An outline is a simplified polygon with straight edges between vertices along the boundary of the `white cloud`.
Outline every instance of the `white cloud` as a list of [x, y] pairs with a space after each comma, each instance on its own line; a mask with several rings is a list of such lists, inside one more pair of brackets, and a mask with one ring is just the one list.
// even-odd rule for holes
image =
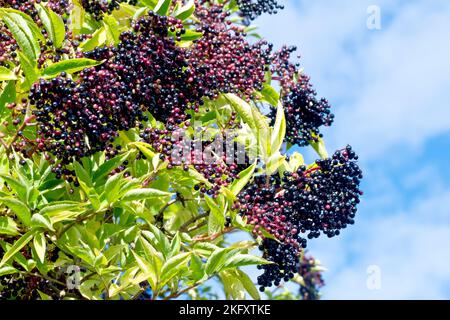
[[337, 118], [335, 125], [328, 133], [328, 139], [335, 148], [350, 142], [362, 153], [364, 158], [379, 156], [399, 145], [419, 148], [429, 138], [450, 130], [450, 109], [448, 103], [450, 80], [450, 42], [446, 41], [450, 27], [450, 3], [446, 1], [419, 1], [400, 4], [392, 1], [377, 1], [381, 8], [383, 22], [381, 31], [371, 31], [366, 28], [367, 8], [373, 1], [346, 0], [337, 2], [324, 1], [302, 2], [296, 7], [294, 1], [289, 2], [287, 9], [276, 16], [265, 17], [260, 23], [262, 34], [279, 45], [283, 43], [298, 44], [306, 71], [310, 74], [320, 94], [328, 97], [336, 107]]
[[[341, 239], [334, 239], [325, 244], [325, 240], [314, 244], [312, 251], [329, 269], [329, 274], [326, 274], [327, 285], [324, 289], [324, 299], [443, 299], [447, 298], [450, 281], [450, 251], [447, 246], [450, 241], [450, 225], [445, 223], [450, 217], [450, 209], [442, 203], [450, 199], [450, 190], [434, 196], [423, 203], [414, 203], [405, 211], [384, 217], [360, 219], [357, 226]], [[381, 269], [381, 290], [369, 290], [366, 285], [367, 277], [366, 269], [371, 265], [378, 265]]]
[[[285, 11], [276, 16], [267, 16], [259, 20], [262, 34], [278, 45], [285, 43], [298, 45], [306, 73], [310, 74], [319, 94], [327, 97], [336, 108], [336, 121], [333, 127], [325, 131], [327, 143], [332, 150], [351, 143], [362, 157], [368, 194], [363, 200], [356, 225], [346, 230], [337, 239], [321, 239], [310, 243], [311, 253], [321, 260], [329, 270], [326, 274], [327, 285], [324, 289], [325, 298], [376, 298], [417, 299], [448, 298], [450, 283], [450, 251], [447, 246], [450, 241], [450, 190], [447, 182], [442, 180], [433, 159], [428, 159], [412, 172], [402, 171], [402, 164], [415, 164], [410, 151], [420, 154], [431, 138], [450, 131], [449, 89], [450, 85], [450, 44], [447, 40], [450, 27], [450, 2], [444, 0], [428, 1], [353, 0], [333, 1], [322, 0], [310, 1], [291, 0]], [[366, 28], [367, 8], [371, 4], [380, 5], [382, 16], [382, 31], [371, 31]], [[368, 265], [380, 265], [382, 273], [381, 290], [368, 290], [366, 286]], [[391, 175], [395, 168], [399, 169], [395, 176]]]

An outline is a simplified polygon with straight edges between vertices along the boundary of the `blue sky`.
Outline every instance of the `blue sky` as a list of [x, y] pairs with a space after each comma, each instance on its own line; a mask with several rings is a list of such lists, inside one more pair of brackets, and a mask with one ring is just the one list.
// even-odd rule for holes
[[[296, 44], [302, 57], [301, 63], [321, 96], [327, 97], [333, 106], [336, 117], [335, 125], [324, 131], [329, 151], [351, 144], [359, 154], [365, 173], [363, 188], [365, 193], [355, 225], [345, 230], [340, 237], [332, 239], [325, 238], [310, 242], [309, 249], [329, 270], [324, 274], [327, 284], [323, 291], [324, 299], [450, 299], [450, 73], [450, 0], [413, 1], [317, 0], [312, 1], [284, 0], [287, 8], [275, 16], [265, 16], [256, 21], [262, 35], [277, 45]], [[378, 5], [381, 11], [381, 30], [369, 30], [366, 25], [368, 17], [367, 8], [371, 5]], [[369, 290], [367, 286], [367, 267], [379, 266], [381, 280], [379, 289]]]

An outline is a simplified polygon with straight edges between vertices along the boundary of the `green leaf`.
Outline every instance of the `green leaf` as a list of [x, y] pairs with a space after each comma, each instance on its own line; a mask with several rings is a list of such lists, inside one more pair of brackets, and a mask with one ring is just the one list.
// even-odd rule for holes
[[229, 101], [230, 105], [234, 108], [240, 117], [250, 128], [254, 129], [256, 126], [253, 115], [252, 111], [252, 107], [246, 102], [237, 96], [233, 94], [224, 94], [225, 98]]
[[126, 201], [130, 201], [141, 200], [158, 198], [163, 197], [172, 196], [173, 194], [156, 189], [148, 188], [144, 189], [134, 189], [129, 191], [123, 196], [121, 200], [125, 202]]
[[53, 43], [56, 48], [60, 48], [65, 40], [65, 28], [64, 23], [61, 17], [54, 12], [49, 8], [40, 3], [36, 3], [35, 5], [38, 12], [40, 18], [48, 34], [50, 39]]
[[210, 197], [206, 196], [205, 197], [204, 199], [210, 210], [210, 213], [208, 223], [208, 230], [209, 234], [213, 234], [219, 232], [224, 228], [225, 218], [224, 213], [216, 203]]
[[163, 265], [161, 270], [161, 274], [159, 286], [161, 287], [163, 286], [174, 277], [181, 273], [186, 265], [190, 258], [191, 252], [181, 253], [172, 257], [166, 261]]
[[272, 154], [277, 152], [280, 151], [282, 145], [285, 137], [286, 131], [286, 122], [284, 110], [282, 105], [281, 102], [278, 102], [277, 107], [277, 111], [275, 123], [272, 131], [271, 142], [271, 152]]
[[131, 251], [139, 267], [144, 274], [149, 283], [153, 290], [154, 289], [156, 288], [156, 284], [158, 280], [157, 276], [157, 272], [153, 264], [145, 260], [132, 250]]
[[45, 40], [44, 37], [41, 32], [41, 28], [37, 26], [37, 25], [31, 16], [21, 11], [15, 9], [9, 8], [0, 8], [0, 16], [1, 16], [3, 12], [14, 13], [19, 15], [26, 21], [28, 26], [31, 30], [34, 37], [39, 40]]
[[85, 20], [85, 16], [86, 14], [84, 8], [80, 2], [80, 0], [72, 0], [73, 7], [71, 11], [70, 12], [70, 22], [71, 20], [70, 30], [72, 30], [74, 34], [74, 35], [78, 35], [80, 32], [84, 24]]
[[177, 232], [173, 239], [172, 239], [170, 252], [168, 256], [171, 257], [172, 257], [178, 254], [180, 250], [181, 246], [181, 239], [179, 233]]
[[17, 195], [19, 199], [23, 200], [24, 201], [26, 200], [27, 192], [27, 187], [22, 183], [8, 175], [2, 174], [0, 174], [0, 178], [2, 178]]
[[316, 141], [310, 141], [310, 143], [313, 148], [321, 158], [321, 159], [325, 159], [329, 157], [326, 148], [324, 140], [320, 137], [314, 135], [313, 137], [317, 139], [317, 143]]
[[199, 39], [203, 36], [203, 34], [202, 32], [198, 32], [190, 29], [187, 29], [184, 34], [181, 35], [181, 41], [185, 41], [185, 42], [189, 41], [193, 41]]
[[262, 91], [261, 92], [263, 99], [273, 106], [277, 106], [279, 103], [280, 97], [278, 93], [271, 85], [265, 84]]
[[14, 236], [19, 234], [17, 227], [17, 225], [14, 220], [9, 217], [2, 217], [4, 216], [0, 217], [0, 234], [9, 235]]
[[303, 157], [300, 153], [296, 152], [295, 152], [290, 156], [289, 160], [289, 164], [291, 168], [292, 172], [293, 172], [297, 171], [300, 166], [305, 164], [304, 158]]
[[110, 15], [104, 15], [103, 17], [103, 21], [102, 21], [106, 31], [107, 31], [107, 37], [109, 44], [117, 45], [119, 42], [120, 33], [118, 21], [113, 17]]
[[79, 48], [85, 52], [93, 50], [97, 47], [99, 47], [106, 43], [107, 37], [107, 33], [104, 27], [98, 29], [93, 33], [91, 38], [87, 40], [80, 44]]
[[57, 76], [62, 72], [65, 72], [70, 74], [78, 72], [87, 68], [96, 66], [101, 64], [102, 62], [90, 59], [84, 58], [77, 58], [71, 59], [55, 63], [50, 66], [46, 68], [42, 71], [42, 76], [45, 78], [51, 78]]
[[260, 257], [248, 254], [237, 254], [230, 258], [224, 263], [223, 268], [223, 269], [234, 268], [251, 265], [256, 265], [271, 264], [267, 260]]
[[227, 298], [231, 298], [237, 300], [243, 300], [246, 298], [245, 289], [239, 278], [238, 278], [235, 270], [224, 270], [226, 271], [222, 271], [219, 275], [223, 285], [225, 293]]
[[238, 269], [236, 269], [238, 279], [241, 282], [245, 289], [250, 295], [254, 300], [261, 300], [260, 295], [258, 290], [255, 286], [255, 285], [248, 275], [242, 271]]
[[17, 77], [14, 72], [6, 68], [7, 67], [0, 66], [0, 81], [11, 80], [16, 80], [17, 78]]
[[110, 174], [112, 170], [116, 168], [126, 160], [129, 155], [129, 153], [125, 154], [123, 154], [115, 157], [105, 162], [100, 166], [98, 168], [94, 173], [93, 176], [93, 181], [97, 181], [103, 178], [109, 174]]
[[183, 21], [187, 19], [194, 13], [195, 9], [195, 4], [194, 0], [189, 0], [185, 5], [177, 9], [173, 14], [176, 18]]
[[31, 225], [36, 228], [37, 227], [42, 227], [46, 229], [54, 231], [54, 229], [52, 223], [49, 218], [46, 217], [40, 214], [37, 213], [33, 215], [31, 219]]
[[24, 225], [29, 226], [31, 222], [31, 212], [27, 205], [21, 201], [15, 198], [11, 197], [3, 197], [1, 198], [0, 199], [0, 203], [1, 203], [9, 207], [17, 216], [23, 223]]
[[164, 16], [168, 14], [172, 0], [159, 0], [154, 9], [155, 12], [159, 15]]
[[250, 166], [241, 172], [239, 174], [239, 179], [235, 180], [229, 188], [236, 197], [240, 192], [248, 183], [252, 177], [254, 172], [256, 168], [256, 163], [255, 163]]
[[227, 261], [232, 257], [240, 252], [240, 249], [236, 249], [228, 248], [226, 249], [220, 248], [216, 250], [215, 250], [208, 259], [205, 266], [205, 270], [206, 274], [211, 275], [221, 270], [225, 263]]
[[86, 204], [84, 203], [73, 201], [56, 201], [50, 203], [40, 209], [39, 214], [44, 215], [50, 217], [55, 215], [59, 212], [66, 211], [83, 211]]
[[27, 56], [22, 52], [18, 50], [18, 54], [21, 67], [23, 72], [25, 76], [25, 80], [24, 82], [26, 87], [23, 89], [28, 90], [29, 90], [34, 83], [38, 80], [38, 70], [36, 65], [34, 61], [33, 62], [29, 60]]
[[86, 187], [91, 188], [93, 187], [92, 181], [89, 174], [88, 173], [79, 162], [74, 162], [74, 167], [77, 178], [79, 182], [84, 184]]
[[5, 87], [4, 88], [0, 95], [0, 116], [2, 115], [5, 109], [6, 104], [14, 102], [16, 97], [15, 81], [9, 81]]
[[18, 270], [11, 266], [5, 266], [1, 268], [0, 269], [0, 277], [3, 276], [16, 273], [18, 272]]
[[45, 235], [42, 233], [37, 233], [34, 237], [33, 242], [33, 246], [36, 253], [38, 257], [40, 262], [43, 263], [45, 262], [45, 256], [47, 248], [47, 244], [46, 242]]
[[35, 61], [40, 54], [40, 47], [37, 39], [34, 34], [30, 28], [29, 24], [30, 22], [25, 19], [20, 15], [16, 13], [0, 10], [0, 16], [3, 20], [19, 46], [25, 54], [30, 61]]
[[142, 3], [149, 8], [153, 10], [156, 6], [158, 2], [157, 1], [159, 0], [140, 0], [141, 4]]
[[119, 196], [119, 192], [122, 185], [123, 179], [123, 173], [119, 173], [109, 177], [105, 184], [104, 195], [105, 193], [106, 198], [109, 203], [113, 203], [118, 200]]
[[30, 242], [36, 232], [35, 230], [31, 230], [25, 234], [18, 240], [14, 243], [4, 255], [0, 263], [0, 268], [2, 268], [5, 264], [9, 262], [10, 259], [14, 257], [14, 255], [20, 251], [28, 242]]
[[169, 241], [163, 232], [155, 226], [151, 224], [149, 226], [152, 232], [145, 230], [142, 231], [142, 235], [147, 239], [148, 239], [150, 243], [166, 257], [170, 254], [171, 250], [171, 246]]
[[155, 151], [154, 153], [151, 149], [151, 145], [148, 144], [144, 142], [134, 142], [130, 144], [135, 147], [148, 159], [152, 159], [155, 155]]

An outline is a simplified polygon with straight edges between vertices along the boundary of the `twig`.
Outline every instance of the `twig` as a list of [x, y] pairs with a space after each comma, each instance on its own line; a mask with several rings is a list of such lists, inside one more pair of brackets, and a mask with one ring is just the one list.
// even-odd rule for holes
[[208, 217], [210, 213], [209, 214], [209, 211], [202, 214], [198, 215], [194, 217], [193, 217], [187, 221], [180, 227], [180, 231], [187, 231], [187, 227], [188, 227], [195, 222], [203, 218]]
[[200, 235], [193, 238], [194, 243], [195, 242], [206, 241], [212, 241], [223, 235], [224, 235], [233, 231], [236, 230], [234, 227], [228, 227], [230, 228], [226, 228], [219, 232], [211, 235]]

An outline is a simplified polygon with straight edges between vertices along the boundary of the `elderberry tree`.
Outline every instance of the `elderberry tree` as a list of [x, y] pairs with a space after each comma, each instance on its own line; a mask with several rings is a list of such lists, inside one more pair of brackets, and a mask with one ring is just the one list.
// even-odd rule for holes
[[[357, 163], [358, 157], [349, 145], [328, 156], [321, 132], [322, 127], [331, 125], [334, 117], [326, 100], [319, 98], [293, 55], [295, 47], [276, 48], [254, 32], [251, 21], [263, 13], [273, 14], [283, 6], [276, 1], [212, 0], [0, 0], [0, 299], [172, 299], [176, 298], [207, 299], [221, 297], [210, 280], [215, 279], [221, 283], [224, 296], [235, 299], [260, 298], [259, 290], [272, 299], [317, 299], [323, 282], [320, 264], [304, 252], [309, 240], [324, 235], [332, 238], [353, 222], [362, 193], [358, 187], [363, 175]], [[312, 147], [319, 157], [313, 164], [305, 163], [299, 150]], [[254, 280], [240, 268], [254, 265], [261, 274]], [[238, 233], [244, 241], [231, 242], [230, 233]], [[298, 286], [298, 292], [286, 291], [288, 281]]]

